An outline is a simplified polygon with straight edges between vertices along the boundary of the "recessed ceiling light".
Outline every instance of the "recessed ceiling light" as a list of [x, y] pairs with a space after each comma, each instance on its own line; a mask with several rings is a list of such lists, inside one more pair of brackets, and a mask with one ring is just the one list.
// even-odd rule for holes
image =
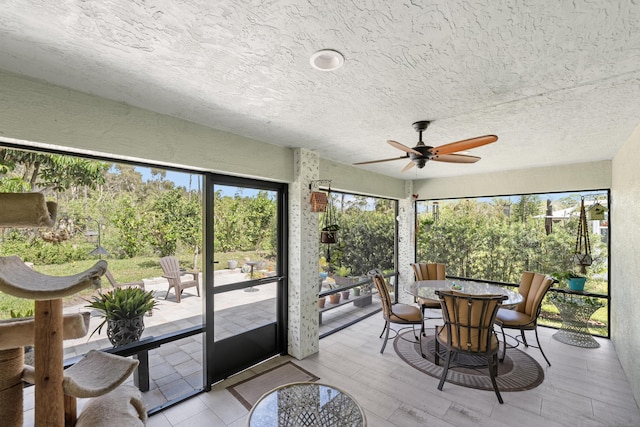
[[333, 50], [328, 49], [324, 49], [316, 52], [311, 56], [310, 61], [312, 67], [318, 70], [323, 71], [332, 71], [337, 69], [341, 67], [344, 63], [344, 57], [340, 52]]

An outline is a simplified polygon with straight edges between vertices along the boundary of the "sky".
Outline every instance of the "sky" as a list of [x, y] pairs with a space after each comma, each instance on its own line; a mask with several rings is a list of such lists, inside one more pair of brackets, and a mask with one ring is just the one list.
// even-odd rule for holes
[[[192, 174], [166, 170], [165, 180], [173, 182], [176, 186], [188, 189], [191, 184], [191, 190], [196, 190], [202, 187], [202, 175], [198, 174]], [[254, 190], [249, 188], [241, 188], [233, 186], [219, 185], [215, 185], [215, 191], [221, 191], [223, 196], [233, 197], [240, 190], [242, 196], [248, 197], [252, 197], [258, 194], [258, 190]], [[136, 166], [135, 171], [139, 172], [142, 176], [143, 181], [146, 182], [152, 178], [151, 172], [151, 168]]]
[[[194, 174], [192, 175], [185, 173], [178, 172], [172, 171], [165, 171], [166, 175], [165, 179], [173, 182], [178, 186], [189, 188], [189, 179], [191, 175], [192, 178], [191, 185], [192, 189], [198, 188], [198, 181], [202, 176]], [[151, 169], [146, 167], [140, 167], [138, 166], [134, 168], [137, 172], [141, 173], [143, 181], [146, 182], [151, 178]]]

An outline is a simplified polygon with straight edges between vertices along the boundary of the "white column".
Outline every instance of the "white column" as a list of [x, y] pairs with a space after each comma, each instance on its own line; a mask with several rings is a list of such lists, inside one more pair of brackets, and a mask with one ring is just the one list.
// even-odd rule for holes
[[399, 201], [399, 213], [396, 219], [398, 222], [398, 271], [400, 272], [398, 293], [399, 301], [405, 303], [413, 303], [413, 297], [404, 291], [414, 280], [414, 274], [410, 265], [415, 259], [415, 220], [413, 190], [413, 182], [408, 179], [405, 183], [405, 198]]
[[288, 354], [298, 359], [302, 359], [317, 352], [319, 348], [318, 300], [319, 261], [318, 257], [319, 251], [318, 214], [311, 212], [310, 199], [311, 192], [309, 187], [312, 180], [317, 180], [319, 176], [319, 156], [314, 152], [304, 149], [294, 149], [295, 168], [294, 173], [294, 180], [289, 188], [289, 246], [288, 299]]

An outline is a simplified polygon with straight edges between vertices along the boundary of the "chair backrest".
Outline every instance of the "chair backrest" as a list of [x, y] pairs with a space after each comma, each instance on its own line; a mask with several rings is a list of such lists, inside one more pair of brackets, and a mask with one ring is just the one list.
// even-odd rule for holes
[[504, 295], [473, 295], [452, 291], [443, 291], [436, 291], [440, 299], [447, 336], [448, 345], [461, 351], [482, 353], [488, 351], [491, 347], [491, 339], [493, 332], [493, 326], [497, 311], [504, 300], [508, 298]]
[[170, 275], [180, 272], [179, 262], [177, 258], [173, 256], [165, 256], [160, 259], [160, 264], [165, 274]]
[[445, 269], [445, 264], [437, 263], [412, 263], [411, 265], [413, 268], [415, 276], [415, 280], [445, 280], [446, 276]]
[[390, 293], [388, 288], [386, 282], [382, 272], [378, 269], [375, 269], [368, 272], [368, 276], [371, 278], [377, 289], [381, 300], [384, 318], [387, 319], [391, 316], [392, 312], [392, 303]]
[[516, 310], [529, 316], [531, 320], [535, 319], [539, 314], [543, 298], [553, 283], [553, 278], [542, 274], [530, 272], [524, 272], [521, 278], [519, 289], [519, 293], [524, 297], [524, 301], [517, 306]]

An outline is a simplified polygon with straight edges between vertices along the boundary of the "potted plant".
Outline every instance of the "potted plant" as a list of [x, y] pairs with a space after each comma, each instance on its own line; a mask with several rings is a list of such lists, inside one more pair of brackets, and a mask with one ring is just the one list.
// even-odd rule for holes
[[330, 244], [336, 243], [337, 239], [336, 234], [340, 227], [336, 224], [331, 224], [322, 228], [321, 233], [321, 240], [320, 238], [321, 243]]
[[330, 192], [329, 190], [328, 200], [328, 204], [326, 213], [324, 214], [320, 238], [320, 242], [326, 244], [335, 244], [337, 241], [337, 232], [340, 228], [338, 224], [336, 224], [335, 219], [335, 214], [331, 199]]
[[331, 304], [337, 304], [340, 302], [341, 294], [342, 293], [336, 292], [338, 293], [330, 294], [329, 296], [329, 300]]
[[324, 308], [326, 303], [326, 297], [319, 297], [318, 300], [318, 308]]
[[86, 307], [96, 309], [104, 319], [92, 332], [91, 337], [96, 331], [100, 334], [103, 327], [107, 323], [107, 335], [114, 348], [133, 342], [138, 341], [144, 329], [144, 314], [151, 311], [157, 304], [152, 290], [147, 292], [137, 287], [120, 287], [104, 293], [100, 292], [91, 299]]
[[[340, 300], [341, 296], [341, 292], [335, 292], [337, 293], [330, 294], [328, 295], [329, 301], [332, 304], [338, 304]], [[327, 281], [326, 284], [329, 289], [334, 289], [338, 286], [333, 282]]]
[[564, 279], [567, 283], [568, 287], [572, 290], [577, 291], [583, 291], [587, 278], [584, 274], [576, 273], [573, 271], [566, 271], [566, 272], [559, 274], [557, 278], [560, 279]]
[[370, 305], [372, 302], [372, 296], [371, 291], [372, 283], [366, 283], [361, 285], [354, 289], [354, 297], [355, 295], [355, 290], [358, 289], [359, 293], [362, 297], [354, 302], [354, 306], [359, 307], [364, 307]]

